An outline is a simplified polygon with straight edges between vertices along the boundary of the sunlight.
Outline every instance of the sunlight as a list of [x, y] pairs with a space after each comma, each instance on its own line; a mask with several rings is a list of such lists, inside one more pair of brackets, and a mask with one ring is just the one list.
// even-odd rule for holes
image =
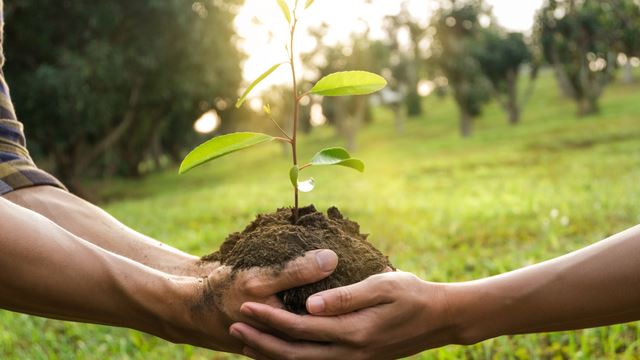
[[[384, 16], [398, 14], [404, 1], [374, 0], [369, 1], [363, 0], [323, 0], [315, 2], [312, 8], [307, 11], [299, 11], [300, 21], [298, 29], [296, 53], [311, 51], [315, 44], [313, 38], [308, 35], [308, 30], [323, 23], [329, 24], [328, 33], [324, 41], [328, 44], [347, 41], [351, 33], [365, 31], [368, 25], [372, 38], [379, 39], [385, 36], [382, 26]], [[248, 56], [243, 66], [243, 77], [249, 83], [272, 65], [287, 59], [286, 45], [288, 37], [288, 29], [275, 0], [247, 0], [239, 12], [235, 22], [237, 33], [241, 39], [240, 47]], [[542, 4], [542, 0], [533, 0], [524, 2], [508, 0], [486, 0], [493, 8], [494, 14], [500, 24], [510, 30], [529, 32], [532, 27], [535, 12]], [[425, 24], [438, 2], [429, 0], [406, 0], [407, 5], [412, 15]], [[281, 84], [290, 82], [290, 73], [283, 67], [256, 88], [256, 94], [275, 84]]]
[[211, 110], [204, 114], [194, 123], [194, 127], [195, 131], [201, 134], [208, 134], [214, 131], [219, 127], [220, 123], [220, 118], [218, 114], [213, 110]]

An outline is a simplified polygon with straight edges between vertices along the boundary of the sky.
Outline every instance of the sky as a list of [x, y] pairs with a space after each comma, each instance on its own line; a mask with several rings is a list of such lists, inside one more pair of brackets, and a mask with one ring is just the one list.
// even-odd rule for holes
[[[308, 10], [299, 12], [299, 25], [296, 37], [297, 51], [307, 52], [315, 46], [313, 40], [307, 33], [308, 29], [325, 22], [329, 25], [329, 32], [324, 41], [329, 44], [346, 40], [352, 32], [363, 31], [366, 27], [363, 21], [367, 22], [371, 30], [371, 36], [375, 38], [383, 38], [382, 21], [385, 15], [398, 14], [403, 0], [372, 0], [369, 5], [366, 0], [316, 0]], [[287, 60], [287, 52], [285, 46], [288, 40], [288, 25], [275, 0], [246, 0], [245, 4], [240, 10], [235, 22], [236, 30], [241, 39], [240, 46], [248, 56], [243, 66], [243, 75], [248, 83], [273, 65]], [[532, 28], [535, 11], [541, 7], [543, 0], [485, 0], [493, 8], [493, 12], [499, 24], [507, 29], [528, 32]], [[430, 14], [437, 5], [438, 1], [426, 0], [406, 0], [413, 17], [426, 24]], [[290, 82], [290, 72], [284, 65], [255, 90], [259, 92], [274, 84]], [[286, 0], [291, 4], [295, 0]], [[299, 1], [304, 5], [304, 0]]]

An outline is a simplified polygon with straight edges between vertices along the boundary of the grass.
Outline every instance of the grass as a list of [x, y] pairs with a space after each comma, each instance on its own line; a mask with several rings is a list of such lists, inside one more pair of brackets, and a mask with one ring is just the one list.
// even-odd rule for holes
[[[450, 99], [426, 98], [424, 117], [409, 120], [405, 135], [396, 136], [389, 111], [377, 110], [375, 123], [361, 131], [357, 155], [368, 164], [364, 175], [341, 169], [311, 169], [318, 185], [313, 193], [302, 195], [302, 203], [313, 203], [321, 209], [337, 204], [350, 218], [358, 220], [373, 242], [400, 268], [432, 281], [462, 281], [501, 273], [573, 251], [640, 222], [640, 87], [615, 84], [608, 88], [602, 100], [602, 114], [577, 120], [572, 102], [558, 97], [555, 83], [549, 73], [544, 73], [518, 127], [507, 126], [504, 113], [495, 105], [489, 106], [476, 124], [474, 137], [466, 140], [458, 137], [456, 111]], [[229, 157], [179, 178], [173, 170], [135, 182], [117, 179], [100, 185], [100, 193], [111, 201], [105, 205], [107, 210], [133, 228], [197, 255], [209, 253], [231, 232], [241, 230], [256, 214], [292, 203], [288, 178], [289, 162], [277, 145], [265, 145], [260, 149]], [[134, 331], [55, 321], [0, 311], [0, 359], [224, 359], [233, 357], [184, 346], [177, 346]], [[502, 337], [468, 347], [451, 346], [417, 355], [416, 359], [494, 358], [499, 359], [552, 359], [637, 358], [640, 351], [640, 324], [632, 323], [581, 331]], [[318, 129], [301, 141], [305, 159], [322, 146], [342, 145], [331, 129]]]

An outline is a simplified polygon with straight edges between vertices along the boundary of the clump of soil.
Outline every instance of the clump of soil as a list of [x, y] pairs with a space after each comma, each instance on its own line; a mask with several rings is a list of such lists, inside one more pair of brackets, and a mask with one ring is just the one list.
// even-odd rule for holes
[[300, 208], [298, 221], [293, 224], [293, 213], [291, 208], [282, 208], [273, 213], [258, 215], [256, 219], [241, 232], [231, 234], [223, 243], [219, 251], [204, 257], [202, 261], [217, 261], [232, 267], [235, 272], [254, 267], [268, 267], [278, 271], [282, 270], [286, 263], [304, 255], [307, 251], [319, 249], [331, 249], [339, 256], [338, 266], [332, 275], [317, 283], [285, 291], [278, 294], [286, 309], [299, 314], [306, 313], [305, 300], [312, 294], [332, 288], [348, 285], [361, 281], [370, 276], [385, 271], [388, 267], [393, 268], [386, 257], [366, 240], [367, 235], [360, 234], [358, 224], [343, 217], [337, 208], [333, 207], [327, 211], [327, 217], [312, 206]]

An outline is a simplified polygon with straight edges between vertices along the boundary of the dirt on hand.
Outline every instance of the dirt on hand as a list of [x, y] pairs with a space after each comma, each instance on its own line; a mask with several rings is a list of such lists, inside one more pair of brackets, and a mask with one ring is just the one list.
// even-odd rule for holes
[[231, 234], [223, 243], [219, 251], [204, 257], [202, 261], [217, 261], [232, 267], [235, 272], [255, 267], [268, 267], [280, 272], [288, 262], [302, 256], [308, 251], [319, 249], [331, 249], [339, 256], [338, 266], [332, 275], [317, 283], [284, 291], [278, 294], [286, 309], [292, 312], [300, 314], [306, 313], [306, 299], [311, 295], [320, 291], [351, 284], [361, 281], [372, 275], [383, 272], [389, 267], [393, 268], [386, 257], [366, 240], [367, 235], [360, 234], [358, 224], [343, 217], [337, 208], [333, 207], [328, 210], [326, 216], [311, 206], [299, 209], [298, 223], [293, 223], [292, 208], [282, 208], [273, 213], [258, 215], [256, 219], [241, 232]]

